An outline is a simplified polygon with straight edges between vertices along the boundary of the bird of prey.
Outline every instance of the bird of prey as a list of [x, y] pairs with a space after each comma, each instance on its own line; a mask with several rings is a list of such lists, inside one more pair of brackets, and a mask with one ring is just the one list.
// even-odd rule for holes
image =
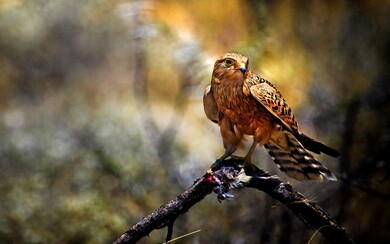
[[243, 143], [246, 135], [253, 136], [253, 143], [244, 159], [244, 167], [254, 170], [252, 162], [252, 155], [257, 145], [264, 146], [279, 168], [292, 178], [299, 180], [336, 180], [335, 175], [307, 151], [319, 154], [323, 153], [335, 157], [339, 157], [339, 152], [315, 140], [300, 132], [296, 119], [282, 95], [272, 83], [251, 71], [248, 65], [248, 57], [235, 53], [226, 53], [216, 60], [212, 75], [211, 84], [206, 88], [203, 99], [204, 108], [207, 118], [219, 125], [225, 152], [216, 162], [221, 161], [232, 155]]

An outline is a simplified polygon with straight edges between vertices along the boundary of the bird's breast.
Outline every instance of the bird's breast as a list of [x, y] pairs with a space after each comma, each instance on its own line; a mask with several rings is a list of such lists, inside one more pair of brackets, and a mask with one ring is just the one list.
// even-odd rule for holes
[[221, 83], [213, 85], [213, 93], [219, 111], [233, 122], [242, 133], [249, 135], [253, 135], [260, 130], [266, 130], [269, 128], [273, 128], [273, 116], [260, 104], [250, 95], [248, 96], [243, 93], [243, 84], [231, 84]]

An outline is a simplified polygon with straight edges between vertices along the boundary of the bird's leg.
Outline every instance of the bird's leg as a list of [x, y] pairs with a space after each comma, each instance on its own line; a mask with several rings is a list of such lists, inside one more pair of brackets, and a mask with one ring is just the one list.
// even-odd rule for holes
[[216, 163], [220, 163], [221, 162], [231, 155], [233, 155], [231, 154], [234, 153], [229, 150], [225, 150], [225, 152], [220, 158], [216, 160]]
[[243, 139], [243, 134], [236, 128], [235, 124], [226, 117], [222, 117], [219, 122], [220, 128], [221, 133], [225, 150], [225, 153], [218, 159], [216, 161], [207, 172], [207, 173], [211, 173], [212, 171], [213, 166], [217, 166], [224, 160], [235, 152], [242, 141]]
[[252, 160], [252, 155], [254, 151], [255, 150], [258, 143], [255, 139], [253, 142], [253, 143], [250, 148], [247, 154], [244, 158], [244, 168], [249, 168], [249, 170], [254, 171], [256, 171], [256, 167], [253, 165]]
[[212, 169], [219, 164], [228, 157], [233, 154], [234, 150], [233, 151], [231, 147], [229, 151], [229, 149], [225, 149], [225, 153], [218, 159], [215, 162], [206, 172], [209, 174], [210, 174], [214, 171]]
[[238, 132], [235, 128], [235, 126], [230, 120], [225, 117], [223, 117], [220, 122], [220, 129], [222, 137], [225, 150], [225, 152], [220, 158], [216, 160], [216, 163], [220, 162], [224, 160], [235, 152], [242, 139], [242, 134]]

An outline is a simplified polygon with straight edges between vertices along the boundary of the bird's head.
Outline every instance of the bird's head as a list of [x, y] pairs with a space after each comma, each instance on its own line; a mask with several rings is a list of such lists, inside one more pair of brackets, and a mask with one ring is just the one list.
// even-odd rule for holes
[[243, 81], [248, 76], [249, 70], [248, 63], [249, 65], [249, 59], [245, 56], [235, 53], [227, 53], [218, 58], [215, 63], [213, 73], [213, 78], [216, 78], [218, 82], [224, 79], [231, 79], [237, 81]]

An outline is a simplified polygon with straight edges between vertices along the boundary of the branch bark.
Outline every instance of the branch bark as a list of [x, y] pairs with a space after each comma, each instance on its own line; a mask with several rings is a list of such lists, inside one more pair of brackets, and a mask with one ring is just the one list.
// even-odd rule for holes
[[217, 195], [219, 201], [232, 197], [229, 193], [230, 189], [244, 186], [257, 189], [268, 194], [285, 205], [310, 228], [317, 229], [330, 243], [355, 243], [352, 239], [340, 225], [327, 213], [320, 207], [306, 198], [300, 193], [294, 190], [290, 184], [282, 182], [275, 176], [272, 176], [257, 168], [255, 172], [246, 172], [244, 168], [242, 159], [232, 158], [213, 165], [212, 166], [212, 173], [208, 173], [199, 179], [187, 190], [174, 199], [163, 205], [152, 213], [144, 218], [119, 237], [114, 243], [135, 243], [147, 235], [154, 230], [162, 228], [175, 221], [178, 216], [187, 212], [193, 206], [209, 194], [214, 191]]

